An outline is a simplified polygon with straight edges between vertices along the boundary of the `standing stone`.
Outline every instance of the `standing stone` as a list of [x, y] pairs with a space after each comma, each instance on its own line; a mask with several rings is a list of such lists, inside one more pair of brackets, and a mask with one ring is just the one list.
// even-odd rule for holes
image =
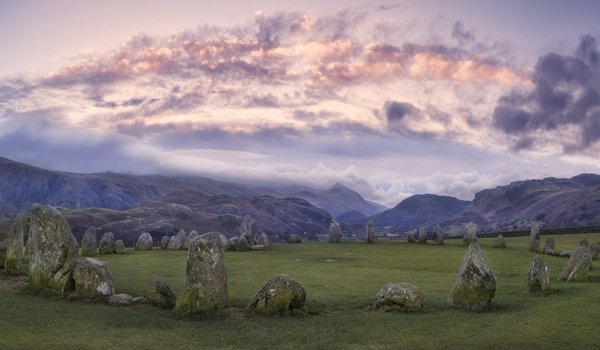
[[462, 242], [463, 246], [468, 246], [472, 244], [473, 243], [477, 243], [477, 225], [473, 223], [468, 223], [465, 228], [465, 231]]
[[252, 219], [249, 215], [246, 215], [243, 220], [238, 229], [239, 235], [241, 237], [245, 237], [248, 242], [249, 246], [255, 245], [255, 244], [252, 232], [253, 228], [254, 221]]
[[144, 293], [144, 297], [148, 303], [158, 307], [168, 309], [172, 309], [175, 305], [177, 299], [175, 295], [167, 283], [163, 281], [158, 280], [154, 280], [146, 283]]
[[433, 240], [434, 244], [440, 245], [444, 245], [444, 238], [443, 231], [440, 225], [436, 225], [433, 230]]
[[268, 236], [267, 237], [266, 233], [263, 232], [257, 236], [255, 240], [256, 244], [256, 245], [260, 245], [264, 247], [268, 247], [270, 244]]
[[540, 234], [539, 225], [537, 224], [533, 224], [535, 225], [532, 225], [529, 237], [529, 251], [537, 252], [540, 251]]
[[184, 230], [180, 230], [177, 235], [171, 237], [168, 244], [167, 249], [170, 250], [178, 250], [182, 249], [185, 243], [186, 235], [185, 231]]
[[540, 256], [536, 255], [533, 260], [529, 268], [527, 276], [527, 289], [530, 293], [542, 295], [550, 293], [550, 282], [549, 271], [548, 267]]
[[147, 232], [143, 232], [139, 237], [135, 245], [135, 250], [141, 251], [152, 250], [154, 243], [152, 236]]
[[548, 254], [556, 250], [556, 246], [554, 238], [550, 237], [547, 237], [544, 244], [544, 248], [543, 252], [546, 254]]
[[406, 236], [407, 240], [407, 243], [416, 243], [415, 236], [415, 234], [412, 230], [411, 232], [408, 232]]
[[0, 240], [0, 268], [4, 268], [4, 264], [6, 255], [6, 251], [8, 242], [5, 240]]
[[280, 274], [272, 277], [258, 292], [245, 309], [245, 313], [259, 313], [267, 315], [278, 315], [292, 314], [297, 310], [302, 310], [304, 306], [306, 298], [306, 293], [303, 285], [288, 275]]
[[167, 249], [168, 245], [169, 242], [171, 237], [166, 235], [164, 236], [163, 236], [160, 242], [160, 248], [163, 249]]
[[425, 225], [421, 225], [419, 228], [418, 239], [418, 244], [426, 244], [427, 242], [427, 233]]
[[330, 225], [329, 232], [329, 243], [340, 243], [342, 233], [341, 230], [341, 226], [339, 222], [335, 220], [332, 220]]
[[481, 248], [477, 243], [471, 243], [468, 248], [456, 278], [448, 300], [448, 304], [453, 307], [462, 308], [469, 310], [480, 310], [485, 308], [490, 304], [492, 299], [495, 295], [496, 285], [495, 278], [490, 265]]
[[300, 235], [294, 234], [290, 234], [288, 238], [288, 243], [302, 243], [302, 237]]
[[[591, 265], [591, 255], [588, 247], [578, 247], [572, 254], [567, 261], [560, 272], [558, 276], [558, 280], [571, 281], [579, 281], [588, 279], [587, 274]], [[579, 262], [587, 256], [589, 259], [589, 265], [587, 262], [587, 258], [582, 265]]]
[[576, 248], [583, 247], [587, 248], [588, 246], [589, 248], [589, 243], [587, 239], [583, 238], [585, 239], [579, 240], [576, 244]]
[[566, 281], [569, 282], [584, 282], [589, 280], [588, 272], [592, 267], [592, 258], [590, 254], [586, 252], [579, 260], [569, 275]]
[[494, 248], [506, 248], [506, 243], [504, 238], [502, 234], [498, 234], [493, 245]]
[[592, 256], [592, 260], [598, 260], [598, 259], [600, 256], [600, 242], [596, 242], [590, 245], [590, 249]]
[[113, 295], [115, 292], [113, 278], [105, 263], [94, 258], [88, 257], [86, 258], [78, 259], [73, 270], [73, 277], [75, 285], [75, 291], [78, 296], [92, 299], [103, 298]]
[[98, 246], [97, 245], [96, 228], [92, 226], [87, 229], [84, 234], [82, 238], [82, 246], [81, 255], [84, 257], [93, 257], [97, 255], [97, 250]]
[[223, 246], [226, 247], [228, 245], [229, 241], [229, 240], [225, 235], [221, 234], [219, 234], [220, 239]]
[[195, 313], [208, 314], [216, 312], [225, 307], [228, 299], [227, 280], [227, 274], [224, 262], [224, 252], [219, 235], [214, 233], [209, 233], [197, 237], [192, 240], [188, 252], [186, 277], [183, 291], [176, 301], [176, 309], [183, 313]]
[[124, 244], [123, 240], [116, 240], [114, 244], [114, 252], [117, 254], [125, 254], [126, 252], [126, 248]]
[[375, 225], [372, 219], [369, 219], [367, 224], [366, 231], [366, 243], [375, 243], [376, 239], [375, 230]]
[[60, 292], [72, 291], [73, 285], [72, 273], [78, 253], [78, 245], [68, 223], [57, 209], [48, 206], [35, 204], [32, 209], [32, 214], [30, 225], [28, 246], [29, 250], [29, 283], [31, 287], [55, 289]]
[[20, 272], [23, 263], [24, 239], [29, 230], [29, 217], [20, 214], [15, 220], [10, 227], [7, 240], [4, 264], [5, 270], [12, 273], [16, 273]]
[[115, 252], [114, 245], [114, 234], [111, 232], [108, 232], [104, 233], [100, 241], [99, 247], [98, 250], [99, 254], [102, 255], [112, 254]]
[[413, 312], [422, 310], [424, 305], [424, 296], [421, 290], [417, 287], [408, 283], [403, 282], [398, 284], [390, 283], [388, 284], [377, 293], [374, 305], [377, 309], [382, 309], [386, 311]]
[[187, 237], [183, 247], [185, 249], [189, 249], [190, 244], [191, 240], [199, 235], [196, 230], [192, 230]]

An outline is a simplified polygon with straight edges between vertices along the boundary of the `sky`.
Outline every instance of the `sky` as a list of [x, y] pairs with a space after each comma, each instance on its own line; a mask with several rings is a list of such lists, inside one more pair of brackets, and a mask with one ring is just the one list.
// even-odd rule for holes
[[301, 184], [325, 189], [337, 182], [356, 190], [367, 199], [391, 207], [412, 194], [433, 193], [471, 200], [477, 191], [529, 178], [568, 177], [587, 172], [600, 173], [600, 26], [597, 20], [600, 9], [598, 1], [432, 1], [238, 1], [16, 1], [0, 0], [0, 156], [51, 169], [85, 173], [109, 171], [137, 174], [198, 175], [250, 184]]

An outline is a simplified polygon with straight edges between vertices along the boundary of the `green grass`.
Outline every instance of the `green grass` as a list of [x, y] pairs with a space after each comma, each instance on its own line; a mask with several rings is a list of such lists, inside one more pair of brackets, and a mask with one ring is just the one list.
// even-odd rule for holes
[[[449, 240], [445, 246], [407, 244], [403, 242], [382, 242], [372, 245], [362, 243], [274, 245], [271, 250], [262, 252], [226, 252], [226, 262], [229, 278], [230, 305], [241, 309], [271, 276], [278, 273], [289, 273], [306, 287], [308, 314], [287, 318], [254, 316], [240, 319], [226, 317], [209, 319], [198, 317], [184, 318], [169, 310], [162, 310], [146, 305], [111, 307], [101, 304], [75, 303], [22, 294], [0, 293], [0, 349], [103, 349], [112, 348], [135, 349], [220, 348], [334, 349], [463, 348], [484, 349], [555, 348], [600, 349], [600, 269], [591, 270], [592, 281], [587, 283], [551, 282], [556, 293], [543, 297], [530, 296], [525, 291], [525, 276], [534, 254], [527, 251], [527, 237], [506, 238], [507, 249], [492, 249], [493, 239], [480, 239], [480, 243], [492, 265], [497, 281], [497, 290], [492, 309], [484, 313], [474, 313], [445, 309], [444, 304], [465, 251], [460, 240]], [[186, 252], [156, 250], [145, 252], [129, 250], [127, 254], [99, 257], [107, 262], [114, 276], [117, 291], [140, 296], [146, 281], [160, 279], [167, 281], [177, 295], [181, 291], [184, 279]], [[404, 281], [421, 287], [426, 299], [426, 308], [422, 313], [410, 314], [382, 313], [368, 309], [378, 291], [387, 283]], [[572, 250], [579, 239], [586, 238], [591, 242], [600, 240], [600, 234], [554, 236], [559, 250]], [[544, 256], [554, 277], [567, 259]]]

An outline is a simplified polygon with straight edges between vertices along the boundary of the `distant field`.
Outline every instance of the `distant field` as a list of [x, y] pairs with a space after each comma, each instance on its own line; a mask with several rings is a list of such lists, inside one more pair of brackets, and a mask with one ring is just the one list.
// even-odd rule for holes
[[[308, 314], [289, 318], [243, 317], [232, 311], [235, 316], [216, 319], [183, 318], [170, 311], [143, 305], [123, 307], [55, 301], [42, 297], [0, 292], [0, 349], [162, 349], [207, 348], [347, 349], [360, 348], [379, 349], [420, 348], [463, 349], [509, 348], [514, 349], [600, 349], [600, 262], [591, 272], [592, 282], [576, 284], [551, 281], [557, 293], [544, 297], [529, 296], [525, 290], [525, 275], [534, 254], [527, 251], [527, 237], [506, 238], [507, 249], [492, 249], [493, 238], [480, 239], [480, 243], [490, 261], [497, 280], [496, 298], [490, 312], [472, 313], [445, 309], [444, 304], [465, 251], [460, 240], [448, 240], [445, 246], [415, 245], [397, 241], [382, 242], [372, 245], [357, 242], [335, 245], [322, 243], [276, 244], [266, 252], [226, 252], [226, 262], [229, 278], [230, 303], [233, 308], [242, 308], [263, 284], [275, 273], [288, 273], [304, 284], [307, 292]], [[117, 291], [140, 296], [146, 281], [160, 279], [166, 280], [177, 294], [183, 286], [186, 252], [155, 250], [141, 253], [131, 250], [126, 254], [99, 257], [107, 262], [114, 276]], [[388, 282], [409, 282], [423, 289], [427, 304], [425, 312], [415, 314], [381, 313], [367, 309], [378, 290]], [[559, 250], [573, 250], [577, 240], [600, 241], [600, 233], [554, 236]], [[544, 255], [554, 277], [567, 259]]]

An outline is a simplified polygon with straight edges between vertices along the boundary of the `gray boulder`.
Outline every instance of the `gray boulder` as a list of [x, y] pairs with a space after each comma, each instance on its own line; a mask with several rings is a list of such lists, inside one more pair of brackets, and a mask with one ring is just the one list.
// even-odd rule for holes
[[224, 262], [224, 250], [219, 235], [214, 233], [208, 233], [197, 237], [192, 240], [188, 251], [187, 266], [184, 289], [176, 301], [176, 309], [180, 312], [187, 314], [192, 314], [196, 313], [205, 314], [209, 314], [217, 312], [226, 306], [228, 298], [227, 279], [227, 274]]
[[567, 282], [584, 282], [589, 280], [589, 272], [592, 267], [592, 258], [590, 254], [584, 254], [579, 260], [567, 278]]
[[366, 231], [366, 243], [374, 243], [376, 242], [375, 225], [372, 219], [369, 219], [367, 224]]
[[267, 237], [266, 233], [263, 232], [261, 233], [255, 237], [255, 246], [262, 246], [265, 248], [269, 246], [270, 244], [268, 236]]
[[539, 225], [537, 224], [533, 224], [535, 225], [532, 225], [529, 237], [529, 251], [538, 252], [540, 251], [540, 234]]
[[73, 277], [75, 285], [75, 292], [78, 296], [93, 299], [98, 299], [107, 297], [115, 294], [113, 278], [105, 263], [94, 258], [88, 257], [86, 258], [78, 259], [73, 270]]
[[154, 280], [145, 284], [144, 297], [148, 303], [161, 308], [168, 309], [172, 309], [175, 305], [177, 297], [166, 282], [158, 280]]
[[252, 219], [249, 215], [246, 215], [238, 228], [239, 236], [242, 237], [246, 238], [247, 241], [250, 246], [255, 245], [253, 234], [252, 235], [254, 222]]
[[[588, 273], [591, 266], [591, 256], [589, 248], [587, 247], [580, 246], [573, 252], [561, 270], [557, 278], [560, 280], [577, 282], [580, 281], [584, 281], [588, 280]], [[580, 260], [584, 260], [582, 264]]]
[[382, 309], [386, 311], [414, 312], [422, 310], [424, 305], [424, 296], [420, 289], [413, 285], [408, 283], [403, 282], [396, 284], [392, 283], [388, 284], [377, 293], [374, 305], [377, 309]]
[[84, 234], [82, 238], [82, 244], [81, 255], [84, 257], [93, 257], [98, 254], [97, 250], [98, 248], [96, 232], [96, 228], [92, 226], [87, 229]]
[[121, 294], [115, 294], [110, 296], [107, 301], [109, 305], [118, 306], [127, 306], [131, 305], [134, 301], [134, 299], [131, 295], [123, 293], [119, 293]]
[[154, 243], [152, 236], [147, 232], [143, 232], [139, 237], [135, 245], [135, 250], [140, 251], [152, 250]]
[[465, 232], [463, 236], [463, 240], [462, 242], [463, 246], [468, 246], [473, 243], [477, 243], [477, 225], [473, 223], [468, 223], [465, 227]]
[[160, 244], [160, 248], [163, 249], [167, 249], [169, 241], [170, 241], [171, 237], [169, 236], [163, 236], [161, 239]]
[[279, 274], [272, 277], [258, 292], [245, 309], [245, 313], [258, 313], [268, 315], [279, 315], [292, 314], [296, 311], [303, 310], [306, 298], [306, 293], [303, 285], [288, 275], [283, 274]]
[[504, 238], [502, 234], [498, 234], [493, 245], [494, 248], [506, 248], [506, 243]]
[[183, 249], [189, 249], [190, 244], [191, 240], [199, 235], [196, 230], [192, 230], [187, 237], [184, 244]]
[[418, 244], [426, 244], [427, 242], [427, 233], [425, 225], [421, 225], [419, 228], [418, 239]]
[[470, 310], [481, 310], [487, 308], [495, 294], [496, 288], [496, 281], [489, 262], [485, 256], [483, 251], [477, 243], [471, 243], [466, 252], [448, 299], [448, 304], [452, 307]]
[[219, 236], [221, 240], [221, 242], [223, 246], [227, 246], [227, 245], [229, 241], [229, 240], [225, 235], [221, 234], [219, 234]]
[[31, 287], [53, 289], [62, 293], [73, 290], [73, 283], [72, 274], [78, 254], [78, 245], [69, 225], [60, 212], [53, 207], [35, 204], [32, 209], [32, 215], [30, 225], [28, 246], [29, 252], [29, 264], [28, 269], [29, 283]]
[[439, 245], [444, 245], [444, 237], [442, 228], [440, 225], [436, 225], [433, 230], [433, 243]]
[[6, 243], [6, 248], [4, 262], [4, 267], [7, 272], [15, 273], [19, 273], [22, 269], [24, 250], [24, 240], [29, 231], [29, 217], [20, 214], [15, 220], [10, 227]]
[[543, 260], [541, 256], [536, 255], [533, 260], [529, 268], [527, 276], [527, 289], [529, 293], [541, 295], [548, 294], [550, 291], [550, 282], [549, 271], [548, 267]]
[[416, 243], [415, 236], [414, 232], [410, 231], [412, 232], [407, 233], [406, 237], [407, 241], [407, 243]]
[[288, 238], [288, 243], [302, 243], [302, 237], [300, 235], [294, 234], [290, 234]]
[[114, 252], [117, 254], [125, 254], [126, 252], [126, 248], [124, 244], [123, 240], [116, 240], [114, 244]]
[[554, 238], [550, 237], [547, 237], [544, 244], [544, 249], [543, 251], [546, 255], [547, 254], [549, 253], [547, 252], [556, 251], [556, 246]]
[[171, 237], [168, 244], [167, 249], [170, 250], [178, 250], [183, 249], [187, 236], [184, 230], [180, 230], [177, 235]]
[[104, 233], [100, 241], [98, 249], [98, 253], [101, 255], [113, 254], [115, 252], [114, 241], [115, 243], [114, 234], [111, 232], [108, 232]]
[[342, 233], [341, 230], [341, 226], [339, 222], [335, 220], [332, 220], [330, 225], [329, 232], [329, 243], [340, 243]]
[[598, 260], [600, 256], [600, 242], [596, 242], [590, 245], [590, 251], [592, 256], [592, 260]]

